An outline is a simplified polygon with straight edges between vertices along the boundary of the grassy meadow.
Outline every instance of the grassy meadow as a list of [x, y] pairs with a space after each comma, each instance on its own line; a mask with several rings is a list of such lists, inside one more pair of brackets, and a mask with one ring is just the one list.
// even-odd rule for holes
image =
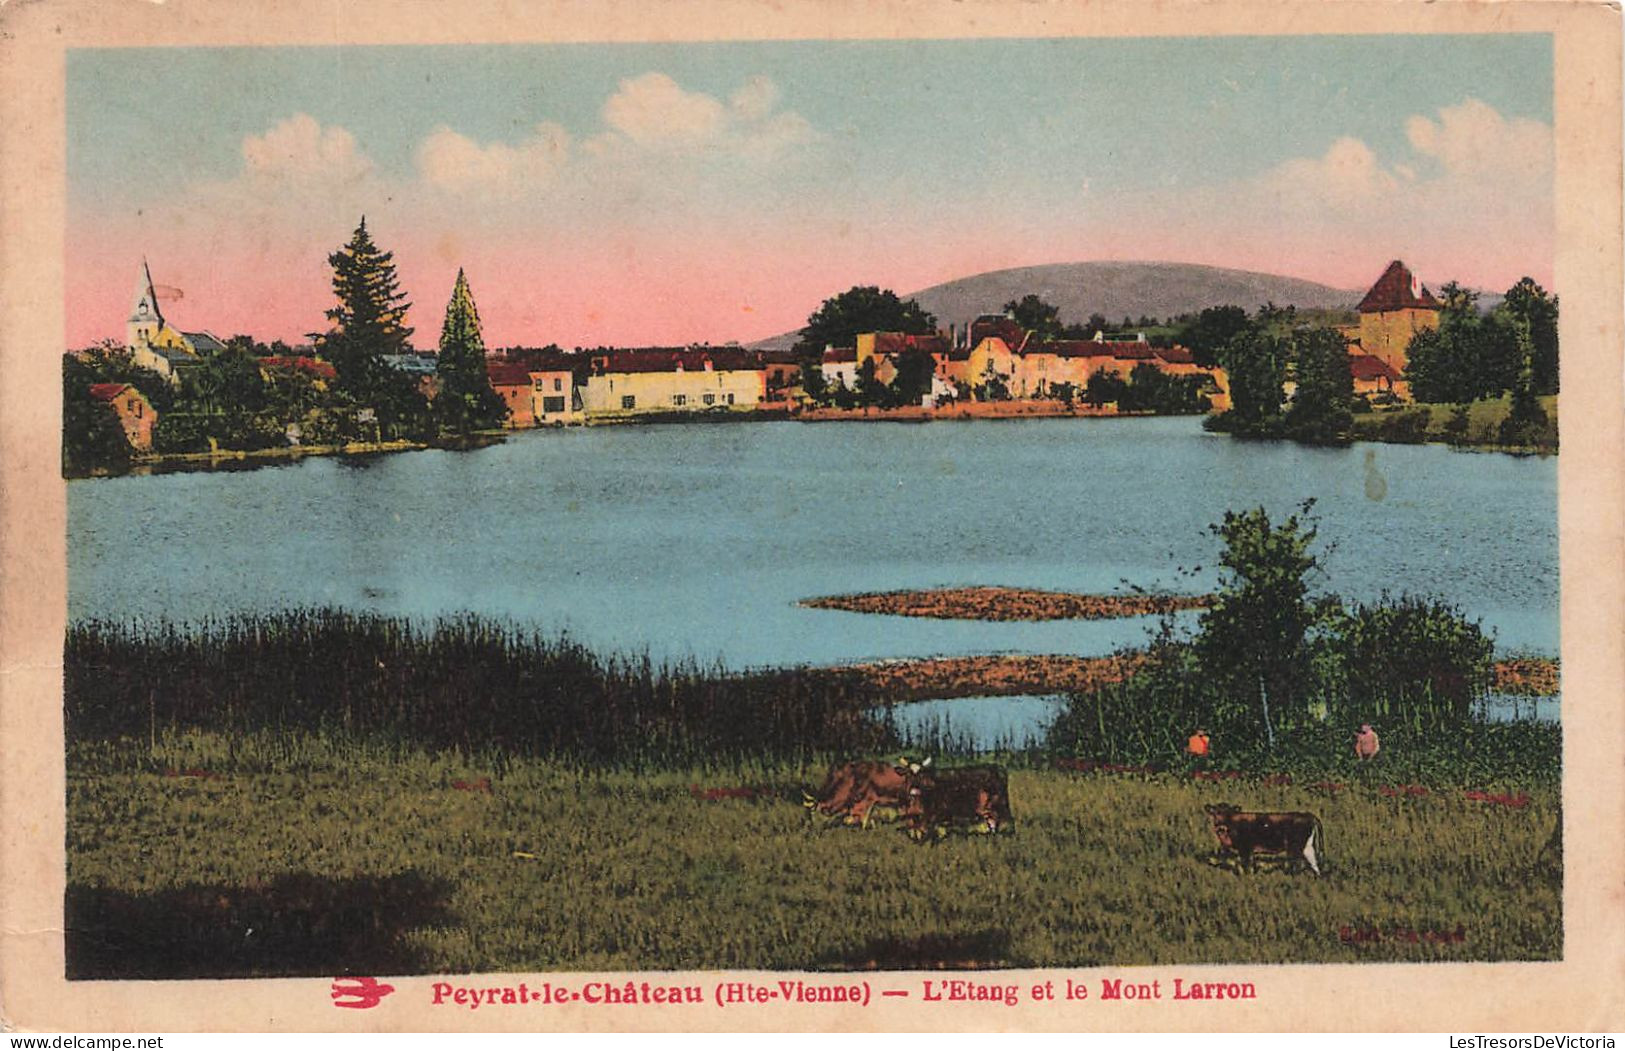
[[[915, 845], [895, 826], [832, 829], [807, 817], [799, 793], [822, 780], [823, 761], [777, 761], [705, 770], [588, 770], [550, 758], [516, 758], [498, 768], [454, 751], [418, 749], [305, 732], [225, 734], [189, 730], [71, 745], [68, 772], [69, 977], [158, 977], [607, 969], [1028, 967], [1192, 963], [1557, 959], [1561, 954], [1561, 860], [1544, 849], [1559, 820], [1557, 783], [1534, 783], [1494, 800], [1470, 799], [1459, 786], [1418, 794], [1391, 786], [1379, 760], [1334, 789], [1239, 778], [1224, 781], [1011, 767], [1016, 832]], [[1246, 874], [1216, 864], [1203, 804], [1225, 801], [1252, 808], [1311, 810], [1324, 820], [1324, 877], [1268, 865]]]
[[1537, 399], [1548, 421], [1540, 443], [1523, 450], [1500, 445], [1500, 427], [1510, 413], [1511, 395], [1505, 394], [1495, 398], [1480, 399], [1470, 403], [1465, 430], [1452, 436], [1448, 425], [1457, 408], [1454, 404], [1420, 403], [1354, 414], [1353, 436], [1358, 440], [1411, 442], [1446, 442], [1462, 446], [1508, 451], [1555, 452], [1558, 444], [1559, 396], [1546, 394]]

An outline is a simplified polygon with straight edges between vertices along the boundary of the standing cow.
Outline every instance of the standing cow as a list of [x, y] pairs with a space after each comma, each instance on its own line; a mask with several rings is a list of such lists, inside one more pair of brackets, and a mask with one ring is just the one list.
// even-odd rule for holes
[[929, 767], [930, 759], [917, 764], [902, 756], [896, 764], [879, 761], [852, 761], [833, 767], [816, 794], [803, 792], [804, 806], [815, 813], [867, 828], [875, 806], [902, 809], [909, 799], [909, 778]]
[[994, 833], [1014, 830], [1014, 821], [1010, 806], [1007, 775], [1003, 767], [984, 765], [932, 771], [927, 769], [912, 772], [909, 778], [909, 801], [902, 815], [911, 837], [918, 841], [934, 840], [951, 828], [968, 826], [978, 832]]
[[1229, 804], [1211, 804], [1205, 807], [1220, 847], [1220, 857], [1236, 856], [1243, 868], [1252, 868], [1254, 855], [1279, 855], [1288, 859], [1301, 858], [1318, 877], [1320, 873], [1318, 853], [1323, 850], [1321, 823], [1316, 815], [1304, 812], [1286, 812], [1274, 813], [1242, 811]]

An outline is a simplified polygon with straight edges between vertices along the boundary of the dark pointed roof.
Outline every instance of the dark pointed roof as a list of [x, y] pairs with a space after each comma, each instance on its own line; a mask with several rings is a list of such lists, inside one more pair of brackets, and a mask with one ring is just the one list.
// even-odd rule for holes
[[1393, 260], [1358, 305], [1357, 310], [1362, 313], [1373, 313], [1409, 309], [1441, 309], [1441, 304], [1426, 287], [1419, 284], [1410, 270], [1399, 260]]

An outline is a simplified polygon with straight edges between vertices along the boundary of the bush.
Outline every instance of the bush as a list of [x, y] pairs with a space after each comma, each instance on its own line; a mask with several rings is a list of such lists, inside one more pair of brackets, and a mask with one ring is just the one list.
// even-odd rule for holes
[[1470, 403], [1461, 403], [1456, 406], [1442, 428], [1442, 433], [1445, 440], [1452, 445], [1465, 445], [1470, 439]]
[[1382, 441], [1396, 443], [1417, 444], [1426, 442], [1431, 421], [1431, 415], [1427, 409], [1416, 408], [1388, 414], [1382, 417], [1377, 426], [1377, 438]]
[[202, 414], [180, 413], [169, 413], [159, 417], [154, 428], [153, 439], [154, 449], [161, 453], [189, 453], [206, 452], [210, 450], [210, 437], [217, 437], [216, 417]]
[[1479, 625], [1448, 604], [1408, 596], [1355, 607], [1343, 620], [1336, 635], [1347, 691], [1343, 715], [1352, 722], [1378, 717], [1392, 725], [1396, 720], [1419, 730], [1458, 723], [1469, 718], [1473, 701], [1484, 694], [1490, 682], [1494, 646]]

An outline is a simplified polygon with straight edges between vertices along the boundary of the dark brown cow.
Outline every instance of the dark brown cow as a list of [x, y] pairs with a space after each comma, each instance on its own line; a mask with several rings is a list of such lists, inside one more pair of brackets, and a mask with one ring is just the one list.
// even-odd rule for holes
[[877, 806], [900, 808], [908, 801], [909, 775], [922, 767], [902, 757], [896, 765], [881, 761], [853, 761], [833, 767], [816, 794], [803, 793], [804, 805], [810, 810], [833, 819], [838, 818], [849, 824], [859, 824], [868, 827], [873, 809]]
[[917, 840], [934, 839], [951, 828], [968, 826], [990, 833], [1014, 830], [1014, 821], [1010, 806], [1007, 774], [1002, 767], [986, 765], [936, 770], [923, 769], [910, 774], [910, 802], [902, 813], [910, 835]]
[[1243, 868], [1252, 868], [1254, 855], [1279, 855], [1289, 859], [1302, 859], [1316, 875], [1320, 875], [1316, 844], [1321, 838], [1321, 823], [1316, 815], [1304, 812], [1245, 812], [1229, 804], [1212, 804], [1205, 807], [1220, 847], [1220, 857], [1237, 856]]

